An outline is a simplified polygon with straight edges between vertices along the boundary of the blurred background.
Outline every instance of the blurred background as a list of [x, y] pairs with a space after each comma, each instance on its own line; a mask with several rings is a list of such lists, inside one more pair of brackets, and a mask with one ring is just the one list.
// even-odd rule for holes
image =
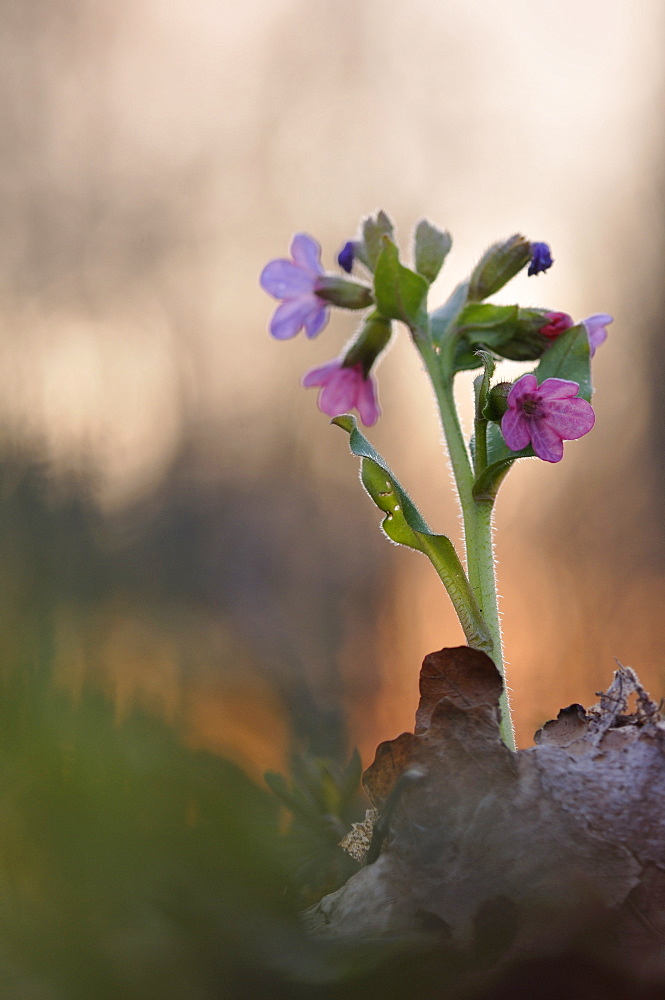
[[[550, 243], [557, 263], [546, 276], [516, 278], [501, 300], [585, 315], [611, 312], [610, 338], [594, 358], [596, 429], [566, 450], [564, 463], [521, 462], [501, 490], [496, 513], [505, 649], [520, 746], [565, 704], [594, 702], [619, 660], [634, 667], [656, 700], [665, 694], [663, 652], [665, 435], [662, 415], [665, 229], [663, 7], [654, 0], [561, 0], [554, 8], [518, 0], [361, 0], [168, 1], [27, 0], [2, 6], [0, 169], [3, 211], [0, 232], [0, 654], [3, 705], [2, 928], [1, 968], [17, 997], [153, 995], [208, 997], [234, 965], [215, 949], [242, 897], [248, 927], [281, 899], [283, 857], [267, 863], [284, 818], [261, 776], [266, 769], [287, 773], [313, 759], [342, 769], [357, 746], [366, 767], [378, 742], [412, 727], [422, 656], [463, 639], [442, 587], [426, 560], [385, 542], [343, 435], [316, 409], [315, 394], [298, 387], [302, 372], [335, 356], [354, 330], [354, 316], [337, 313], [317, 341], [274, 342], [266, 330], [274, 304], [257, 286], [264, 263], [285, 253], [297, 230], [317, 236], [328, 268], [363, 216], [383, 207], [394, 219], [407, 257], [412, 227], [423, 215], [452, 232], [455, 246], [431, 295], [436, 306], [490, 243], [518, 232]], [[457, 536], [458, 525], [432, 399], [404, 331], [378, 373], [384, 417], [370, 434], [435, 529]], [[84, 976], [75, 938], [83, 922], [92, 959]], [[242, 871], [261, 889], [228, 888]]]

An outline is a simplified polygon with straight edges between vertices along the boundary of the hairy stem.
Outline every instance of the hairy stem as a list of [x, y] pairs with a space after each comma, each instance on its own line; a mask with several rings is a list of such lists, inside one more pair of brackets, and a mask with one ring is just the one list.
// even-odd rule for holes
[[504, 678], [504, 690], [501, 700], [502, 721], [501, 726], [502, 737], [507, 746], [515, 750], [515, 742], [506, 689], [496, 585], [492, 532], [492, 501], [476, 500], [473, 495], [474, 474], [469, 454], [464, 439], [454, 399], [453, 376], [444, 374], [441, 360], [430, 345], [421, 341], [418, 345], [434, 389], [462, 511], [467, 570], [471, 590], [481, 611], [491, 637], [491, 649], [485, 648]]

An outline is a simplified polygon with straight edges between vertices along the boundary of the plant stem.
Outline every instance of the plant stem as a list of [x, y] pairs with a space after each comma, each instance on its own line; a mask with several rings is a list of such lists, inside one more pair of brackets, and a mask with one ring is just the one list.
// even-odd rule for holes
[[464, 521], [465, 527], [467, 553], [474, 552], [473, 564], [477, 567], [478, 575], [476, 581], [471, 582], [493, 642], [491, 657], [504, 679], [504, 686], [500, 701], [501, 719], [501, 735], [507, 746], [512, 750], [516, 748], [506, 684], [505, 669], [503, 661], [501, 627], [498, 608], [492, 528], [493, 503], [489, 501], [478, 501], [472, 498], [472, 516]]
[[444, 374], [441, 360], [429, 343], [419, 341], [417, 345], [425, 364], [434, 389], [462, 511], [468, 579], [492, 639], [492, 647], [489, 654], [504, 679], [504, 690], [501, 697], [501, 735], [509, 749], [516, 749], [506, 689], [496, 585], [492, 532], [492, 501], [476, 500], [473, 495], [474, 474], [460, 424], [454, 399], [453, 376]]

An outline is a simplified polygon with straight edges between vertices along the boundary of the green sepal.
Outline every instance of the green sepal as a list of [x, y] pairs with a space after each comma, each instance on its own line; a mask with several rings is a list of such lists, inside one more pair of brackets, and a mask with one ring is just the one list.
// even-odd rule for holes
[[365, 309], [374, 303], [371, 289], [361, 283], [334, 275], [325, 274], [316, 280], [315, 291], [317, 297], [336, 306], [352, 310]]
[[452, 247], [452, 238], [449, 232], [440, 230], [423, 218], [418, 224], [415, 231], [415, 270], [430, 283], [434, 281], [439, 273], [446, 257]]
[[[533, 372], [540, 386], [547, 378], [560, 378], [578, 383], [580, 387], [578, 396], [590, 402], [593, 391], [591, 377], [590, 355], [588, 337], [584, 326], [580, 324], [571, 328], [557, 338], [543, 356]], [[487, 442], [488, 465], [474, 485], [473, 494], [476, 500], [493, 500], [508, 470], [519, 457], [536, 457], [531, 444], [518, 452], [511, 451], [506, 444], [498, 424], [492, 423], [488, 425]]]
[[355, 418], [348, 414], [333, 418], [332, 423], [340, 427], [350, 435], [350, 446], [352, 453], [361, 459], [361, 479], [364, 487], [378, 508], [386, 515], [382, 522], [382, 529], [390, 540], [421, 552], [428, 557], [447, 590], [463, 628], [470, 646], [488, 651], [492, 649], [492, 639], [453, 544], [447, 536], [432, 533], [415, 505], [392, 472], [386, 462], [357, 428]]

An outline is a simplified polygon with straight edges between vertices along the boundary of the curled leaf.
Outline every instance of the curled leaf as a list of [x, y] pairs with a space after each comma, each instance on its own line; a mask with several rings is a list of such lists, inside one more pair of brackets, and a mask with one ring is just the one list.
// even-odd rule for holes
[[454, 546], [448, 536], [432, 533], [419, 511], [386, 462], [357, 428], [355, 419], [348, 414], [334, 418], [332, 422], [349, 433], [351, 452], [361, 459], [361, 476], [364, 487], [378, 508], [386, 514], [381, 527], [390, 540], [421, 552], [427, 556], [444, 584], [452, 601], [469, 643], [472, 647], [489, 651], [492, 647], [491, 637]]

